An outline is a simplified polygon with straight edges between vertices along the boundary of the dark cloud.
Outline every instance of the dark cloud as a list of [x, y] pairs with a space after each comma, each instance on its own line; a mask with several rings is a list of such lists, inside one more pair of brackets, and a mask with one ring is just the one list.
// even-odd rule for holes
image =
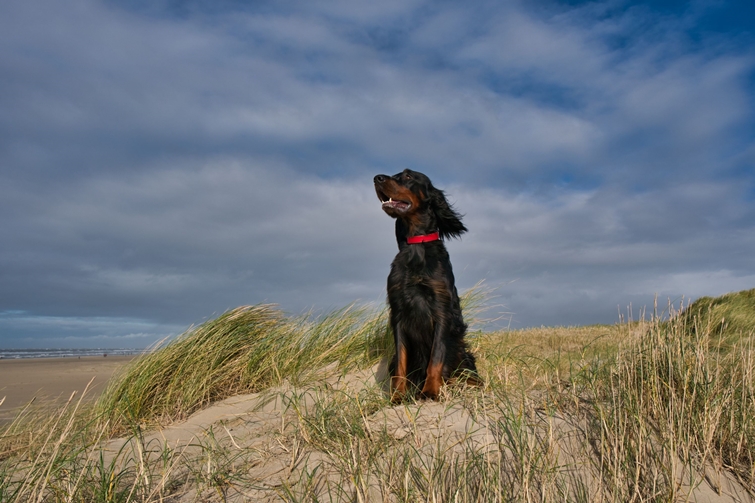
[[414, 2], [308, 2], [304, 4], [213, 2], [104, 2], [78, 0], [70, 3], [9, 1], [0, 8], [0, 346], [140, 346], [240, 304], [274, 302], [293, 312], [342, 306], [354, 300], [381, 304], [386, 274], [395, 249], [390, 219], [381, 212], [371, 185], [372, 176], [411, 167], [425, 172], [452, 196], [471, 230], [463, 240], [449, 243], [459, 285], [469, 288], [483, 278], [497, 290], [514, 326], [611, 322], [617, 318], [617, 307], [652, 305], [653, 298], [710, 295], [753, 286], [755, 263], [746, 250], [753, 249], [755, 155], [752, 75], [755, 57], [736, 22], [730, 30], [703, 30], [710, 10], [688, 8], [666, 11], [623, 3], [481, 3], [475, 7]]

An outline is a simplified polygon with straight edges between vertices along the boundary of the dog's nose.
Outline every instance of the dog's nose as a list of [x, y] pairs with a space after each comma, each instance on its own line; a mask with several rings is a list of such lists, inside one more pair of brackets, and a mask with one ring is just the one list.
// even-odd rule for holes
[[386, 177], [385, 175], [378, 175], [374, 177], [374, 183], [381, 183], [385, 181]]

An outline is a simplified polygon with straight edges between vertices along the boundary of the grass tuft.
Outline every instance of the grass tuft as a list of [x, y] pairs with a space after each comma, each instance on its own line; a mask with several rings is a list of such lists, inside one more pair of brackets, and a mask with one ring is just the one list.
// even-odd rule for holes
[[755, 289], [729, 293], [716, 298], [706, 297], [701, 297], [684, 309], [681, 314], [686, 331], [690, 333], [707, 333], [720, 340], [727, 348], [745, 336], [751, 335], [755, 322]]
[[313, 374], [334, 363], [342, 370], [368, 365], [380, 358], [387, 347], [385, 312], [350, 306], [313, 320], [308, 317], [288, 318], [271, 305], [242, 306], [189, 331], [167, 344], [138, 359], [116, 378], [103, 394], [98, 406], [103, 415], [110, 416], [114, 425], [166, 423], [182, 419], [213, 402], [238, 394], [256, 392], [287, 381], [307, 381]]

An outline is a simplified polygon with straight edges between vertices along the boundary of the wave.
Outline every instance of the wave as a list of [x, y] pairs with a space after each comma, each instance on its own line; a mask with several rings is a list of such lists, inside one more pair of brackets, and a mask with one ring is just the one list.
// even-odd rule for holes
[[103, 356], [139, 355], [146, 351], [142, 349], [124, 348], [100, 348], [78, 349], [52, 348], [46, 348], [44, 349], [0, 349], [0, 359], [48, 358], [63, 357]]

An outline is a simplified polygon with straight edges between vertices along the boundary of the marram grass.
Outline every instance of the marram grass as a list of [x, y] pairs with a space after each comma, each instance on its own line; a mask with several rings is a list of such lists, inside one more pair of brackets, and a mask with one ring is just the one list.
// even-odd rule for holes
[[706, 297], [699, 298], [682, 311], [681, 320], [685, 326], [683, 330], [688, 333], [709, 333], [718, 340], [726, 347], [744, 337], [750, 336], [755, 325], [755, 289], [729, 293], [716, 298]]
[[[76, 399], [50, 415], [23, 414], [12, 424], [0, 427], [0, 503], [38, 502], [345, 501], [480, 501], [603, 502], [696, 500], [695, 487], [710, 483], [722, 492], [721, 480], [735, 481], [742, 490], [739, 501], [755, 501], [755, 324], [747, 321], [751, 309], [736, 294], [708, 303], [718, 309], [712, 319], [739, 319], [734, 335], [721, 336], [718, 322], [705, 322], [691, 310], [664, 320], [657, 318], [613, 326], [564, 327], [469, 333], [485, 386], [444, 389], [441, 402], [412, 402], [393, 407], [379, 386], [370, 380], [360, 391], [331, 387], [321, 369], [339, 367], [343, 372], [367, 368], [393, 350], [385, 312], [351, 307], [319, 317], [287, 317], [272, 306], [241, 307], [190, 331], [137, 360], [110, 385], [94, 408]], [[256, 432], [246, 444], [238, 430], [224, 430], [225, 424], [211, 425], [191, 443], [192, 456], [151, 439], [144, 428], [176, 420], [229, 395], [267, 389], [288, 405], [262, 448]], [[477, 291], [466, 297], [464, 315], [468, 320], [485, 295]], [[103, 440], [129, 431], [119, 449], [103, 453]], [[438, 421], [462, 436], [443, 436]], [[284, 467], [273, 480], [265, 467]], [[251, 428], [255, 421], [236, 423]]]
[[[176, 339], [136, 360], [110, 384], [97, 405], [102, 415], [110, 417], [112, 425], [163, 423], [184, 418], [211, 403], [237, 394], [257, 392], [279, 384], [286, 380], [293, 383], [306, 382], [330, 365], [335, 364], [343, 371], [371, 366], [392, 351], [393, 342], [387, 320], [387, 311], [350, 306], [319, 317], [308, 316], [287, 317], [272, 304], [239, 307], [188, 331]], [[479, 285], [462, 296], [462, 305], [468, 321], [474, 323], [487, 294]]]
[[385, 314], [351, 306], [312, 321], [305, 317], [287, 318], [271, 304], [239, 307], [187, 332], [173, 341], [136, 360], [108, 388], [97, 405], [101, 410], [123, 424], [164, 422], [185, 418], [193, 412], [211, 403], [236, 394], [255, 392], [280, 384], [285, 380], [306, 380], [319, 370], [333, 363], [345, 368], [367, 365], [377, 357], [386, 337]]

